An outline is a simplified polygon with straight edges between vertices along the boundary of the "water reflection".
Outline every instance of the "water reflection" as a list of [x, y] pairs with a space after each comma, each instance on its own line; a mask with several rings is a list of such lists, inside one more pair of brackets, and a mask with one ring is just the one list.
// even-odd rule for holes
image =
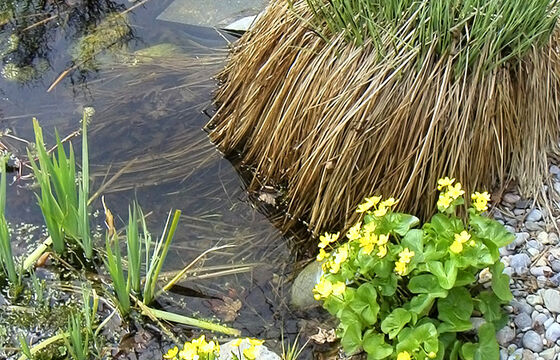
[[[281, 326], [279, 322], [287, 315], [283, 295], [283, 277], [289, 270], [290, 251], [283, 236], [260, 210], [255, 208], [233, 166], [217, 152], [202, 129], [208, 119], [203, 112], [209, 105], [216, 83], [212, 78], [224, 65], [228, 42], [226, 37], [212, 29], [193, 28], [155, 21], [155, 17], [165, 2], [154, 1], [152, 6], [140, 7], [127, 14], [126, 34], [120, 38], [110, 55], [95, 52], [96, 62], [79, 64], [74, 58], [76, 45], [113, 14], [125, 12], [130, 3], [108, 1], [20, 1], [14, 0], [0, 5], [0, 12], [8, 11], [11, 15], [2, 26], [0, 36], [3, 45], [14, 48], [3, 56], [2, 66], [12, 63], [19, 67], [32, 66], [38, 75], [19, 83], [0, 79], [0, 91], [4, 91], [0, 104], [0, 130], [10, 129], [14, 138], [2, 137], [1, 141], [17, 156], [24, 158], [26, 143], [15, 138], [32, 139], [31, 117], [36, 116], [41, 121], [48, 143], [52, 144], [55, 126], [64, 138], [78, 129], [81, 110], [84, 106], [94, 106], [96, 113], [89, 130], [92, 190], [106, 195], [106, 203], [116, 215], [117, 227], [125, 225], [128, 204], [136, 198], [149, 215], [147, 224], [155, 236], [159, 235], [169, 208], [183, 209], [183, 215], [164, 271], [169, 274], [184, 267], [206, 250], [214, 246], [231, 245], [235, 247], [213, 252], [194, 267], [179, 289], [159, 299], [159, 304], [165, 309], [189, 315], [196, 312], [205, 317], [224, 317], [223, 304], [240, 302], [242, 306], [232, 320], [234, 326], [245, 330], [248, 335], [278, 339]], [[36, 210], [36, 200], [26, 183], [19, 181], [9, 188], [8, 218], [41, 224], [42, 217]], [[73, 69], [50, 93], [46, 91], [66, 69]], [[11, 34], [19, 36], [17, 47], [9, 44]], [[43, 59], [48, 65], [41, 74], [38, 66]], [[76, 150], [81, 146], [77, 137], [72, 139]], [[102, 208], [97, 200], [93, 205], [93, 210]], [[97, 229], [102, 229], [102, 220], [99, 216]]]

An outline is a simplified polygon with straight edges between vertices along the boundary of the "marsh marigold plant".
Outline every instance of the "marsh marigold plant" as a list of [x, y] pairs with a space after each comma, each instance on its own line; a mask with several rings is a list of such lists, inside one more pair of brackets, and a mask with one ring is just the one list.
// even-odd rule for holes
[[[392, 211], [398, 200], [390, 198], [384, 200], [379, 196], [367, 197], [356, 211], [363, 214], [362, 219], [348, 230], [343, 241], [339, 241], [339, 234], [325, 234], [320, 238], [318, 261], [322, 262], [323, 275], [313, 291], [316, 299], [322, 301], [324, 308], [340, 320], [337, 333], [345, 350], [349, 355], [365, 350], [369, 360], [386, 359], [406, 360], [445, 359], [482, 359], [499, 360], [499, 349], [495, 337], [496, 330], [504, 326], [508, 320], [500, 307], [512, 299], [508, 276], [503, 273], [504, 266], [499, 260], [499, 248], [510, 243], [514, 237], [501, 224], [483, 214], [488, 208], [490, 196], [487, 192], [471, 194], [467, 217], [457, 217], [456, 208], [464, 203], [465, 192], [460, 183], [446, 176], [438, 181], [438, 213], [420, 227], [419, 219], [411, 215]], [[482, 285], [477, 276], [483, 270], [492, 274], [491, 281]], [[475, 330], [470, 319], [475, 316], [484, 318], [485, 323]]]

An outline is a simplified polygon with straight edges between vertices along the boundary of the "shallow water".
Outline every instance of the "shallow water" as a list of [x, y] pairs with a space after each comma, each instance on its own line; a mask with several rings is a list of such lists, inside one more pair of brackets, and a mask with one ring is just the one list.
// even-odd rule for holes
[[[170, 208], [183, 210], [183, 216], [164, 269], [167, 273], [180, 269], [210, 247], [220, 245], [235, 245], [209, 255], [182, 285], [182, 291], [162, 296], [158, 302], [165, 309], [190, 316], [195, 313], [202, 317], [223, 317], [219, 310], [222, 298], [239, 299], [243, 305], [232, 326], [243, 330], [244, 335], [279, 340], [282, 327], [288, 335], [295, 332], [295, 320], [286, 308], [282, 278], [289, 273], [290, 243], [251, 201], [235, 168], [217, 152], [202, 129], [212, 111], [211, 96], [216, 84], [212, 77], [223, 66], [228, 44], [233, 38], [216, 30], [164, 22], [155, 19], [170, 1], [150, 1], [129, 13], [131, 34], [118, 47], [118, 56], [98, 54], [93, 65], [72, 61], [73, 47], [79, 37], [88, 31], [88, 25], [99, 23], [111, 11], [124, 11], [134, 5], [126, 1], [54, 1], [40, 8], [32, 1], [28, 1], [29, 9], [22, 16], [28, 23], [10, 22], [1, 27], [0, 38], [5, 44], [10, 34], [19, 34], [18, 48], [4, 57], [2, 66], [12, 63], [22, 66], [41, 66], [45, 71], [24, 82], [10, 81], [0, 77], [0, 130], [9, 130], [12, 136], [29, 141], [33, 139], [31, 117], [38, 117], [48, 143], [52, 145], [55, 127], [63, 138], [78, 129], [82, 107], [93, 106], [97, 111], [88, 129], [93, 193], [101, 187], [107, 204], [116, 215], [117, 227], [125, 226], [128, 204], [136, 198], [148, 216], [148, 225], [153, 235], [159, 235]], [[42, 220], [29, 181], [17, 177], [8, 190], [7, 221], [40, 224]], [[123, 55], [161, 43], [173, 44], [181, 50], [169, 56], [152, 60], [148, 58], [132, 59]], [[19, 158], [25, 158], [25, 142], [4, 135], [0, 140]], [[51, 91], [46, 91], [66, 69], [72, 69]], [[14, 244], [17, 253], [25, 252], [29, 244]], [[81, 143], [78, 136], [72, 140], [78, 154]], [[99, 198], [93, 203], [92, 210], [102, 209]], [[106, 186], [107, 181], [118, 174], [115, 181]], [[237, 274], [223, 275], [234, 268]], [[98, 228], [101, 229], [102, 219], [98, 217]]]

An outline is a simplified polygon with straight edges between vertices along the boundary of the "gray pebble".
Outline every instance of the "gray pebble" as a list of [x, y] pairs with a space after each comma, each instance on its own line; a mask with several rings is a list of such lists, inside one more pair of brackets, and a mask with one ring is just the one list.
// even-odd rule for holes
[[560, 273], [559, 273], [557, 274], [556, 274], [549, 279], [554, 285], [559, 286], [560, 286]]
[[545, 247], [538, 241], [536, 240], [530, 240], [527, 242], [527, 246], [530, 248], [533, 248], [540, 251]]
[[547, 329], [545, 335], [546, 339], [552, 342], [556, 342], [560, 337], [560, 324], [553, 322]]
[[508, 354], [506, 349], [500, 349], [500, 360], [508, 360]]
[[530, 330], [523, 335], [522, 342], [524, 347], [529, 349], [535, 352], [539, 352], [543, 350], [543, 343], [542, 339], [535, 331], [531, 330]]
[[558, 234], [554, 233], [550, 233], [549, 232], [548, 237], [549, 244], [554, 244], [552, 245], [558, 244], [559, 240], [560, 240]]
[[537, 313], [537, 314], [533, 319], [533, 327], [536, 327], [541, 326], [550, 318], [546, 315], [541, 313]]
[[530, 329], [532, 326], [532, 320], [529, 314], [528, 314], [524, 312], [521, 313], [515, 317], [514, 322], [517, 327], [522, 331], [526, 331]]
[[534, 306], [538, 304], [543, 304], [543, 300], [541, 296], [537, 294], [530, 294], [532, 295], [528, 295], [526, 299], [528, 304], [529, 304], [532, 306]]
[[522, 352], [522, 359], [525, 360], [536, 360], [536, 355], [531, 351], [527, 349], [523, 349]]
[[549, 348], [539, 353], [539, 356], [543, 358], [545, 360], [553, 360], [555, 356], [556, 352], [557, 351], [553, 348]]
[[502, 201], [511, 204], [517, 203], [521, 198], [519, 195], [511, 193], [506, 193], [503, 197]]
[[514, 241], [516, 246], [520, 246], [524, 244], [532, 236], [527, 232], [523, 231], [521, 232], [515, 233], [515, 239]]
[[529, 208], [532, 204], [532, 200], [522, 199], [517, 202], [516, 203], [516, 207], [520, 209], [525, 209]]
[[543, 217], [543, 216], [542, 212], [538, 209], [534, 209], [530, 211], [526, 218], [527, 221], [536, 222], [540, 221]]
[[546, 329], [547, 329], [553, 324], [554, 324], [555, 319], [554, 318], [551, 318], [547, 319], [543, 324]]
[[560, 168], [556, 165], [551, 165], [549, 169], [550, 173], [553, 175], [559, 176], [560, 174]]
[[499, 344], [503, 346], [505, 346], [509, 344], [515, 337], [515, 332], [511, 327], [507, 326], [505, 326], [505, 327], [499, 330], [496, 334], [496, 338]]
[[550, 312], [560, 313], [560, 293], [558, 290], [550, 289], [546, 289], [543, 293], [542, 298], [543, 296], [544, 303], [548, 310], [552, 311]]
[[551, 261], [551, 266], [553, 271], [556, 272], [560, 272], [560, 260], [556, 260]]
[[514, 300], [511, 301], [511, 305], [515, 308], [518, 313], [523, 312], [529, 315], [530, 315], [533, 310], [531, 306], [529, 304], [528, 305], [524, 299], [519, 300], [519, 301], [514, 299]]
[[534, 222], [530, 221], [526, 221], [525, 224], [526, 229], [527, 229], [531, 231], [536, 231], [541, 230], [543, 229], [541, 225], [541, 224]]
[[549, 244], [549, 236], [547, 232], [543, 231], [540, 231], [537, 236], [537, 240], [539, 243], [544, 245]]
[[512, 256], [510, 262], [510, 266], [513, 268], [514, 272], [520, 275], [526, 274], [528, 272], [528, 268], [531, 262], [531, 261], [528, 255], [524, 253], [520, 253], [522, 254], [517, 254]]
[[503, 273], [504, 274], [508, 275], [511, 278], [513, 274], [513, 270], [512, 268], [508, 266], [509, 267], [504, 268]]
[[530, 269], [530, 273], [534, 276], [538, 277], [548, 275], [552, 273], [552, 269], [550, 267], [546, 266], [537, 266], [539, 267], [534, 267]]
[[540, 251], [537, 249], [529, 247], [527, 250], [527, 251], [531, 257], [534, 257], [540, 254]]

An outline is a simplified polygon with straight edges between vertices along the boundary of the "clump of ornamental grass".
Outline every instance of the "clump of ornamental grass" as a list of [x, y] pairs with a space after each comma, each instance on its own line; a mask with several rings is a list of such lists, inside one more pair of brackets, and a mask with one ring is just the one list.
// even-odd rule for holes
[[544, 181], [549, 154], [557, 151], [560, 78], [559, 36], [557, 21], [559, 8], [556, 0], [521, 1], [482, 0], [394, 1], [364, 0], [325, 1], [321, 0], [273, 1], [266, 11], [234, 47], [227, 66], [220, 76], [222, 84], [215, 98], [219, 108], [210, 123], [211, 137], [226, 154], [240, 153], [242, 162], [254, 170], [252, 189], [270, 184], [285, 189], [284, 205], [289, 217], [284, 224], [289, 227], [298, 219], [305, 220], [315, 233], [352, 224], [357, 218], [355, 210], [363, 198], [372, 193], [401, 194], [399, 208], [427, 218], [434, 213], [437, 196], [431, 186], [443, 172], [456, 174], [467, 190], [483, 187], [490, 189], [514, 178], [524, 195], [535, 195]]
[[[501, 307], [513, 299], [509, 286], [509, 276], [503, 273], [504, 266], [500, 261], [499, 248], [510, 243], [514, 237], [504, 226], [483, 214], [488, 208], [489, 194], [476, 192], [471, 195], [467, 219], [456, 216], [456, 209], [464, 204], [464, 189], [453, 179], [445, 178], [438, 181], [438, 213], [418, 229], [419, 219], [409, 214], [393, 212], [393, 207], [398, 201], [392, 198], [384, 200], [379, 196], [368, 197], [358, 208], [360, 220], [345, 233], [346, 242], [334, 247], [333, 243], [339, 239], [339, 234], [326, 234], [320, 237], [318, 261], [322, 262], [322, 276], [313, 291], [316, 300], [322, 301], [325, 309], [339, 320], [337, 334], [345, 351], [350, 355], [364, 351], [369, 359], [396, 359], [400, 360], [423, 359], [499, 359], [499, 347], [494, 334], [507, 323], [507, 316]], [[485, 323], [474, 329], [471, 317], [483, 317]]]

